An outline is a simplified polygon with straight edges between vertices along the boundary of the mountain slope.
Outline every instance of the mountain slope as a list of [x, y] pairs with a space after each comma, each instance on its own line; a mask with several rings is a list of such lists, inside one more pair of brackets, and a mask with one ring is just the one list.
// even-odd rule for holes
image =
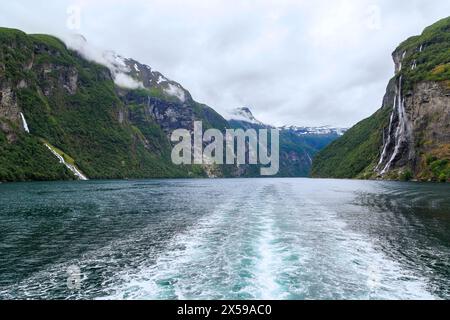
[[[84, 174], [91, 178], [120, 178], [188, 176], [187, 170], [172, 165], [169, 158], [170, 146], [161, 128], [147, 118], [147, 124], [153, 125], [151, 134], [165, 139], [150, 139], [154, 144], [148, 143], [144, 135], [124, 115], [129, 113], [128, 106], [122, 101], [109, 69], [104, 66], [88, 61], [75, 52], [67, 49], [64, 43], [53, 37], [45, 35], [28, 35], [20, 31], [2, 28], [0, 32], [0, 88], [1, 94], [0, 117], [2, 160], [0, 164], [0, 180], [7, 181], [46, 179], [59, 179], [76, 178], [49, 151], [42, 141], [46, 141], [71, 157]], [[27, 121], [29, 134], [21, 123]]]
[[450, 179], [450, 16], [425, 29], [421, 36], [412, 37], [401, 44], [393, 53], [396, 74], [389, 84], [381, 109], [371, 117], [363, 121], [350, 130], [340, 139], [319, 153], [314, 163], [312, 173], [314, 177], [358, 178], [407, 179], [415, 178], [421, 180], [446, 181]]

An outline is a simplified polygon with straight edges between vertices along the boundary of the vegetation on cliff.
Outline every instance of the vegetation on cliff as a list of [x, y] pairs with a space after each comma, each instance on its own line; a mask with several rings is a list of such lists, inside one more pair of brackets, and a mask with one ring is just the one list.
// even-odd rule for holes
[[[427, 181], [450, 181], [450, 109], [449, 97], [450, 93], [450, 16], [425, 29], [421, 35], [412, 37], [400, 44], [393, 54], [396, 65], [396, 74], [389, 84], [382, 108], [372, 116], [353, 127], [341, 138], [320, 152], [314, 160], [312, 174], [315, 177], [356, 178], [380, 178], [398, 180], [406, 180], [415, 179]], [[397, 141], [396, 148], [402, 148], [400, 153], [396, 152], [390, 158], [397, 165], [386, 172], [375, 171], [388, 135], [397, 137], [397, 133], [389, 130], [390, 114], [398, 111], [399, 99], [395, 97], [400, 92], [402, 105], [406, 105], [406, 113], [409, 118], [408, 123], [400, 123], [400, 126], [412, 127], [409, 133], [410, 144], [409, 149], [405, 149], [406, 141]], [[414, 153], [411, 158], [407, 153]], [[394, 121], [400, 121], [394, 117]], [[396, 110], [392, 111], [395, 105]]]
[[12, 92], [10, 102], [1, 106], [4, 115], [17, 113], [17, 109], [24, 113], [31, 134], [24, 133], [19, 122], [0, 116], [0, 122], [7, 125], [14, 136], [14, 141], [8, 141], [4, 132], [0, 132], [0, 181], [64, 179], [71, 178], [70, 174], [38, 139], [44, 139], [74, 158], [77, 166], [91, 178], [123, 178], [188, 176], [187, 170], [172, 165], [168, 158], [168, 144], [156, 143], [153, 149], [148, 149], [143, 137], [147, 136], [149, 141], [164, 141], [162, 131], [155, 126], [137, 127], [127, 121], [120, 123], [117, 116], [122, 112], [128, 112], [116, 91], [114, 83], [107, 68], [84, 59], [75, 52], [67, 49], [64, 43], [54, 37], [43, 35], [27, 35], [21, 31], [1, 28], [0, 33], [0, 88]]

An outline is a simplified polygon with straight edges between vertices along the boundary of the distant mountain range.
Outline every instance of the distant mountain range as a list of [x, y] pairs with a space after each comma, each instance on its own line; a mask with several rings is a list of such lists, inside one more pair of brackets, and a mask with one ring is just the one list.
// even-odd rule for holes
[[276, 128], [268, 124], [265, 124], [254, 117], [251, 111], [248, 107], [242, 107], [233, 110], [228, 118], [228, 122], [233, 128], [252, 129], [280, 129], [280, 171], [278, 176], [285, 177], [297, 176], [298, 177], [306, 177], [310, 175], [313, 159], [317, 153], [333, 141], [339, 138], [346, 129], [330, 128], [332, 127], [302, 128], [293, 126], [289, 127], [285, 126], [280, 128]]
[[[276, 128], [282, 131], [289, 131], [298, 135], [330, 135], [341, 136], [348, 130], [345, 128], [337, 128], [329, 126], [313, 127], [286, 126], [285, 126]], [[241, 107], [233, 110], [228, 117], [229, 121], [252, 124], [257, 126], [269, 128], [275, 128], [277, 127], [267, 124], [265, 124], [254, 117], [250, 108], [246, 107]]]
[[[0, 28], [0, 181], [137, 178], [196, 177], [250, 177], [259, 175], [257, 166], [208, 165], [174, 166], [170, 158], [172, 144], [169, 138], [173, 130], [182, 128], [193, 131], [193, 121], [202, 121], [204, 130], [211, 128], [222, 130], [229, 128], [256, 128], [271, 127], [255, 119], [248, 108], [241, 108], [235, 112], [236, 119], [227, 120], [209, 106], [196, 102], [182, 85], [169, 79], [149, 66], [132, 59], [125, 58], [112, 52], [104, 52], [93, 49], [81, 35], [64, 41], [48, 35], [30, 35], [15, 29]], [[281, 128], [281, 166], [279, 176], [308, 176], [311, 169], [312, 159], [318, 151], [340, 136], [340, 129], [324, 128]]]
[[288, 126], [284, 126], [279, 129], [282, 130], [288, 130], [293, 132], [299, 135], [331, 135], [342, 136], [349, 129], [343, 128], [337, 128], [329, 126], [315, 127], [306, 127]]

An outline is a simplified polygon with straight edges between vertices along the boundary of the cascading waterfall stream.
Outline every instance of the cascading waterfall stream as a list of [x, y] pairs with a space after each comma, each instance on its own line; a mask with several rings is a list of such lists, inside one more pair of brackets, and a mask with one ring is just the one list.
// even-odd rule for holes
[[377, 166], [376, 170], [379, 171], [380, 166], [382, 165], [385, 159], [387, 153], [387, 149], [391, 142], [391, 136], [393, 128], [393, 126], [394, 112], [396, 108], [396, 102], [394, 105], [394, 111], [391, 113], [390, 119], [390, 123], [389, 128], [387, 141], [384, 140], [386, 139], [383, 139], [384, 145], [381, 157]]
[[64, 158], [51, 147], [46, 142], [45, 146], [59, 159], [60, 163], [64, 165], [80, 180], [87, 181], [88, 179], [85, 175], [78, 170], [75, 166], [68, 163], [64, 160]]
[[308, 158], [309, 163], [312, 165], [313, 161], [309, 153], [307, 151], [306, 154]]
[[28, 133], [30, 133], [30, 131], [24, 115], [21, 111], [20, 115], [21, 117], [24, 130]]
[[[413, 147], [412, 143], [412, 128], [405, 109], [405, 101], [402, 95], [402, 86], [403, 76], [399, 74], [398, 82], [396, 88], [396, 95], [393, 110], [390, 117], [390, 121], [388, 133], [388, 137], [383, 136], [383, 149], [377, 166], [375, 171], [382, 175], [386, 174], [391, 168], [403, 150], [401, 149], [407, 144], [409, 144], [409, 156], [411, 156], [411, 152]], [[398, 74], [402, 71], [403, 63], [407, 53], [405, 50], [402, 54], [398, 62], [397, 73]], [[420, 62], [419, 62], [417, 58], [412, 61], [410, 69], [413, 71], [417, 69]], [[415, 51], [421, 53], [426, 49], [424, 44], [421, 44]], [[398, 117], [398, 123], [396, 126], [397, 119]], [[393, 144], [394, 144], [394, 148], [392, 149]]]
[[[65, 165], [79, 180], [87, 181], [88, 179], [77, 167], [66, 162], [62, 156], [54, 150], [51, 146], [46, 143], [45, 146], [57, 157], [61, 164]], [[22, 120], [23, 128], [25, 132], [30, 133], [30, 131], [26, 120], [24, 115], [21, 111], [20, 113], [21, 119]]]
[[[405, 104], [404, 100], [402, 96], [402, 76], [400, 76], [397, 87], [397, 93], [394, 106], [394, 110], [391, 115], [390, 120], [389, 131], [387, 140], [384, 145], [383, 150], [376, 171], [383, 175], [390, 169], [394, 161], [398, 155], [400, 151], [402, 144], [408, 141], [408, 134], [407, 117], [405, 109]], [[398, 124], [395, 133], [394, 141], [395, 143], [394, 151], [389, 158], [388, 150], [391, 144], [392, 140], [392, 135], [394, 127], [395, 112], [397, 112], [398, 118]], [[386, 164], [381, 171], [380, 169], [387, 159], [389, 159]]]

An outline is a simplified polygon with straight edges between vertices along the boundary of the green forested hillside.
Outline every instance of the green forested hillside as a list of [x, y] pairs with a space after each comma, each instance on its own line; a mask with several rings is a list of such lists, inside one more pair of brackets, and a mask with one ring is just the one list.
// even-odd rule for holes
[[[188, 175], [186, 170], [172, 165], [168, 158], [168, 143], [155, 143], [152, 150], [146, 145], [145, 136], [151, 141], [155, 141], [154, 136], [165, 138], [159, 126], [150, 126], [140, 129], [126, 120], [121, 123], [118, 118], [120, 113], [127, 113], [126, 107], [117, 94], [114, 83], [107, 68], [83, 59], [76, 53], [67, 49], [63, 43], [54, 37], [43, 35], [27, 35], [21, 31], [1, 28], [0, 33], [0, 88], [3, 93], [0, 108], [0, 180], [7, 181], [47, 179], [66, 179], [72, 176], [45, 147], [39, 139], [44, 139], [71, 156], [82, 171], [91, 178], [171, 177]], [[30, 134], [23, 131], [21, 118], [17, 115], [19, 111], [23, 113], [29, 127]]]
[[345, 133], [343, 137], [335, 141], [315, 156], [313, 163], [312, 176], [322, 178], [352, 178], [364, 175], [364, 170], [369, 170], [374, 168], [379, 156], [379, 149], [382, 142], [382, 133], [384, 126], [388, 125], [391, 108], [387, 107], [380, 110], [372, 116], [360, 122]]

